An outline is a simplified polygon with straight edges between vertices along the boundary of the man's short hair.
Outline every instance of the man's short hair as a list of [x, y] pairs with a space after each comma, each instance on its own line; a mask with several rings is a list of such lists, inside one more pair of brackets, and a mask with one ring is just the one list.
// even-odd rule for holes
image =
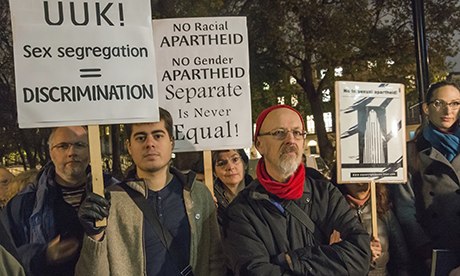
[[[175, 139], [173, 137], [173, 120], [171, 114], [166, 110], [160, 107], [159, 110], [160, 117], [160, 121], [163, 120], [164, 122], [165, 127], [170, 138], [171, 140]], [[135, 124], [126, 124], [125, 127], [125, 129], [127, 136], [128, 141], [131, 137], [132, 133], [132, 126]]]
[[51, 147], [51, 142], [54, 137], [54, 135], [57, 129], [57, 127], [53, 128], [52, 127], [50, 134], [48, 138], [48, 142], [47, 142], [50, 147]]
[[[51, 146], [51, 142], [54, 137], [55, 133], [58, 130], [56, 129], [62, 128], [64, 127], [54, 127], [53, 129], [52, 127], [50, 134], [48, 138], [48, 146]], [[80, 126], [83, 128], [87, 131], [87, 127], [85, 126]]]

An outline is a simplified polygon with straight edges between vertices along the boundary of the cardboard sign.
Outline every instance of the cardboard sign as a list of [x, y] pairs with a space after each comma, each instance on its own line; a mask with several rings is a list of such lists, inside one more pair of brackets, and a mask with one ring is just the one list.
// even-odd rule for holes
[[159, 99], [159, 105], [172, 113], [174, 124], [175, 151], [179, 152], [250, 147], [252, 138], [251, 113], [251, 103], [249, 79], [249, 63], [247, 30], [245, 17], [210, 17], [208, 18], [182, 18], [154, 20], [153, 27], [157, 72]]
[[404, 86], [400, 84], [338, 81], [336, 85], [336, 122], [338, 183], [367, 183], [374, 181], [379, 183], [392, 182], [400, 183], [406, 181], [406, 160], [404, 90]]
[[159, 121], [158, 96], [155, 87], [154, 51], [150, 15], [150, 0], [109, 2], [104, 0], [75, 2], [50, 0], [10, 0], [12, 18], [18, 116], [19, 126], [23, 128], [97, 124], [129, 123], [151, 121]]

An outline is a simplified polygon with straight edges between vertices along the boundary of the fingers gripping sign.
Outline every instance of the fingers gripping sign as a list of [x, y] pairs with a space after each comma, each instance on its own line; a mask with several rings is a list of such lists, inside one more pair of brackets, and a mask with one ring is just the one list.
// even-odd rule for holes
[[95, 221], [99, 221], [109, 216], [110, 202], [110, 193], [106, 193], [106, 198], [92, 192], [90, 192], [84, 200], [81, 205], [78, 212], [78, 217], [83, 228], [86, 234], [94, 239], [98, 240], [101, 238], [106, 227], [106, 225], [100, 226], [96, 225]]

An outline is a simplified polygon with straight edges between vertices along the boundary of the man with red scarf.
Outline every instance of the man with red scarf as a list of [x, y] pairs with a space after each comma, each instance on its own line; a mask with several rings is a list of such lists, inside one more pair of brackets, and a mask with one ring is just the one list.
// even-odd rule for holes
[[[369, 269], [370, 257], [369, 236], [359, 222], [338, 190], [329, 181], [311, 176], [317, 173], [301, 164], [306, 134], [302, 117], [298, 111], [288, 105], [276, 105], [262, 111], [257, 120], [254, 141], [256, 147], [262, 156], [257, 165], [257, 178], [246, 189], [242, 191], [227, 209], [223, 227], [224, 231], [224, 248], [229, 259], [229, 264], [235, 275], [366, 275]], [[329, 245], [330, 235], [335, 230], [341, 233], [341, 241]]]

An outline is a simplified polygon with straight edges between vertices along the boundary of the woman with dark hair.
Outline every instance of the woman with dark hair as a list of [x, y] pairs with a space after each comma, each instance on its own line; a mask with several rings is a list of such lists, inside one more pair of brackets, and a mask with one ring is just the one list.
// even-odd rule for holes
[[212, 156], [213, 169], [215, 177], [214, 186], [214, 196], [215, 196], [218, 209], [217, 213], [219, 224], [221, 224], [224, 211], [241, 190], [252, 181], [252, 177], [248, 174], [246, 172], [249, 159], [243, 149], [233, 149], [231, 150], [225, 150], [213, 151]]
[[[391, 208], [388, 191], [385, 185], [382, 184], [376, 185], [376, 190], [378, 226], [378, 237], [374, 239], [372, 231], [372, 222], [370, 198], [370, 185], [366, 183], [350, 184], [337, 185], [339, 189], [344, 195], [353, 210], [355, 210], [360, 221], [371, 236], [371, 241], [370, 246], [372, 254], [370, 269], [368, 275], [396, 275], [400, 276], [409, 275], [410, 262], [407, 248], [401, 228]], [[337, 241], [338, 237], [334, 236], [331, 240], [333, 242]]]
[[424, 267], [424, 271], [418, 271], [428, 276], [433, 248], [456, 250], [460, 252], [460, 131], [459, 123], [460, 97], [460, 88], [454, 82], [442, 81], [430, 85], [422, 107], [427, 119], [426, 124], [422, 126], [413, 140], [409, 141], [407, 146], [408, 154], [408, 164], [410, 185], [395, 185], [393, 196], [397, 214], [416, 262], [416, 268]]

